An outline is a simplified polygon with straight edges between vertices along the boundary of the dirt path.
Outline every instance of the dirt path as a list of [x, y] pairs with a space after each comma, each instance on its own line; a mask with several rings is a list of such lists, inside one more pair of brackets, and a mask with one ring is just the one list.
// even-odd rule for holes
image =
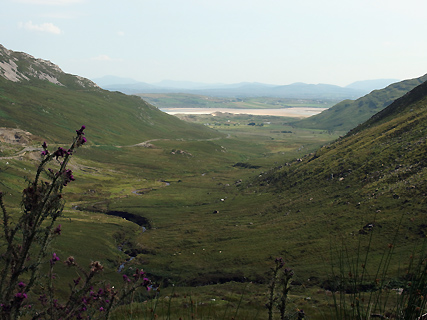
[[35, 152], [35, 151], [39, 152], [43, 151], [43, 149], [38, 147], [23, 147], [25, 148], [15, 154], [11, 156], [0, 157], [0, 160], [7, 159], [16, 159], [23, 156], [28, 152]]
[[[152, 140], [147, 140], [143, 142], [136, 144], [128, 146], [118, 146], [119, 148], [124, 147], [149, 147], [154, 146], [150, 143], [152, 142], [159, 141], [171, 141], [172, 139], [150, 139]], [[215, 137], [217, 138], [201, 139], [186, 139], [182, 138], [178, 139], [174, 139], [176, 141], [214, 141], [219, 140], [224, 138], [220, 137]], [[232, 136], [229, 134], [227, 134], [226, 139], [228, 139]]]
[[[215, 137], [217, 138], [201, 139], [186, 139], [182, 138], [176, 139], [151, 139], [137, 144], [126, 146], [115, 146], [119, 148], [130, 147], [143, 147], [148, 148], [153, 147], [153, 146], [152, 142], [159, 141], [169, 141], [173, 140], [178, 141], [213, 141], [222, 139], [222, 137]], [[42, 152], [43, 148], [38, 147], [24, 146], [22, 143], [23, 149], [19, 151], [13, 155], [9, 156], [0, 157], [0, 160], [6, 160], [19, 159], [19, 158], [24, 156], [27, 152]], [[228, 134], [226, 138], [231, 138], [230, 134]]]

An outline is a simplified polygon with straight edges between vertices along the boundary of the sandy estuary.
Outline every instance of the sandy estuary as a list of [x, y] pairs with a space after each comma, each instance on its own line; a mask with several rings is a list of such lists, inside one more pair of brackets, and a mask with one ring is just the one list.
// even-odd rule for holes
[[304, 118], [312, 116], [322, 112], [328, 108], [302, 107], [292, 107], [290, 108], [283, 108], [261, 109], [246, 109], [224, 108], [161, 108], [160, 110], [169, 114], [214, 114], [218, 112], [226, 113], [239, 114], [264, 115], [279, 116], [300, 118]]

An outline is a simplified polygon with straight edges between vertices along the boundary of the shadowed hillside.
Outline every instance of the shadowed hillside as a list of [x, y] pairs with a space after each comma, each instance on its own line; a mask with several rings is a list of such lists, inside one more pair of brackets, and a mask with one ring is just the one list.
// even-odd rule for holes
[[[425, 124], [427, 120], [427, 83], [423, 83], [396, 101], [363, 124], [351, 131], [344, 137], [331, 144], [324, 147], [300, 160], [282, 167], [274, 169], [257, 180], [261, 185], [282, 191], [293, 189], [303, 190], [307, 193], [311, 190], [323, 188], [330, 193], [345, 193], [353, 197], [352, 203], [377, 201], [379, 199], [388, 199], [395, 204], [401, 206], [400, 210], [409, 210], [415, 207], [423, 212], [426, 210], [420, 205], [424, 203], [427, 191], [426, 176], [427, 154], [426, 143], [427, 129]], [[391, 211], [396, 207], [389, 206]]]

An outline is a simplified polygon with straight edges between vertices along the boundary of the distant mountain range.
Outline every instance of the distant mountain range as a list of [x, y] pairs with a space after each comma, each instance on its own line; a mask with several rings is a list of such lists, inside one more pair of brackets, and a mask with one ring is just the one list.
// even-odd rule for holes
[[224, 84], [220, 83], [212, 84], [183, 81], [166, 80], [156, 83], [151, 84], [130, 79], [111, 76], [106, 76], [92, 80], [104, 89], [112, 91], [119, 91], [126, 94], [151, 93], [185, 93], [221, 97], [231, 97], [235, 98], [250, 97], [260, 97], [258, 96], [285, 98], [318, 99], [355, 99], [364, 95], [374, 90], [383, 88], [392, 83], [400, 81], [396, 79], [384, 79], [360, 81], [355, 82], [345, 87], [327, 84], [317, 84], [295, 83], [288, 85], [276, 85], [253, 82], [244, 82], [232, 84]]
[[[220, 96], [263, 96], [323, 99], [338, 99], [347, 96], [359, 96], [368, 90], [372, 92], [356, 100], [345, 100], [317, 115], [294, 123], [294, 125], [307, 128], [348, 131], [365, 121], [414, 88], [427, 80], [427, 75], [419, 78], [397, 82], [379, 90], [370, 90], [376, 87], [380, 87], [395, 80], [389, 79], [358, 81], [344, 88], [332, 85], [295, 83], [290, 85], [280, 86], [259, 83], [211, 84], [167, 80], [153, 84], [146, 84], [130, 79], [120, 78], [112, 76], [91, 80], [65, 73], [56, 65], [49, 61], [35, 58], [26, 53], [11, 51], [0, 45], [0, 87], [3, 91], [0, 96], [0, 105], [1, 109], [0, 126], [11, 127], [22, 127], [35, 134], [47, 137], [48, 133], [43, 121], [44, 117], [50, 117], [57, 126], [58, 131], [54, 130], [52, 139], [61, 139], [67, 136], [70, 130], [85, 121], [87, 111], [98, 115], [94, 124], [104, 135], [100, 135], [100, 141], [107, 137], [122, 143], [121, 132], [131, 126], [136, 141], [144, 137], [158, 136], [160, 132], [172, 132], [181, 130], [183, 135], [187, 135], [193, 130], [193, 134], [204, 136], [213, 134], [205, 130], [191, 128], [182, 122], [161, 112], [138, 97], [127, 96], [116, 92], [109, 92], [98, 87], [112, 88], [111, 83], [120, 83], [116, 87], [129, 88], [133, 86], [135, 92], [144, 93], [139, 88], [145, 87], [146, 92], [178, 92]], [[136, 109], [143, 110], [129, 117], [127, 111]], [[109, 135], [109, 129], [117, 127], [117, 136]], [[146, 122], [151, 125], [140, 127]], [[120, 123], [128, 124], [125, 129]], [[133, 93], [123, 89], [118, 91]], [[145, 112], [147, 116], [141, 116], [141, 112]]]

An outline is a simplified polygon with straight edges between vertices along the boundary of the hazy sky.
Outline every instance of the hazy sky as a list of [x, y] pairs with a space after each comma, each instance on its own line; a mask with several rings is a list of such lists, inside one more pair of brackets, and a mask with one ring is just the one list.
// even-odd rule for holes
[[0, 12], [0, 44], [13, 51], [22, 51], [57, 64], [66, 72], [90, 78], [114, 75], [151, 83], [166, 79], [213, 83], [261, 82], [275, 84], [288, 84], [296, 82], [337, 84], [343, 86], [358, 80], [378, 79], [382, 78], [405, 79], [418, 77], [427, 73], [427, 1], [422, 0], [196, 0], [2, 0]]

